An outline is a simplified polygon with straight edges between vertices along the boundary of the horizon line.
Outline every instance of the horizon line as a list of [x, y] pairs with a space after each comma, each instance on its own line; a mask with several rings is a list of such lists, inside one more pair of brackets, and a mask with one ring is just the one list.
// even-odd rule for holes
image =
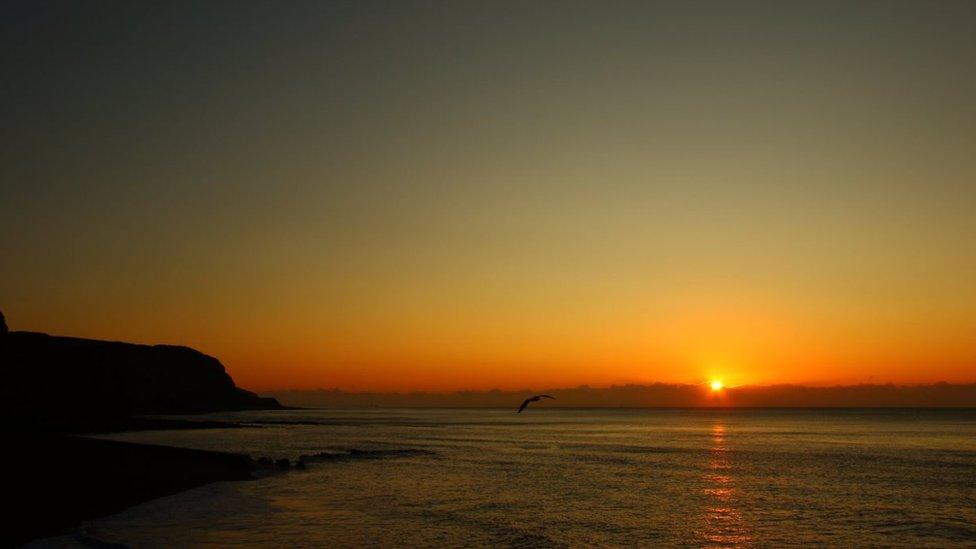
[[[694, 383], [676, 383], [660, 382], [613, 384], [600, 386], [585, 384], [570, 386], [538, 388], [529, 387], [514, 389], [493, 388], [477, 389], [420, 389], [407, 391], [364, 389], [347, 389], [336, 387], [298, 388], [279, 388], [254, 391], [260, 394], [269, 394], [283, 392], [340, 392], [354, 394], [370, 393], [375, 394], [396, 394], [400, 395], [423, 394], [442, 395], [460, 393], [522, 392], [559, 391], [587, 389], [594, 390], [605, 390], [619, 388], [661, 387], [682, 388], [707, 388], [709, 381]], [[783, 383], [726, 385], [720, 390], [724, 392], [745, 389], [779, 388], [832, 389], [863, 388], [869, 387], [882, 388], [916, 388], [952, 386], [956, 387], [976, 385], [976, 380], [965, 382], [950, 382], [941, 380], [933, 382], [907, 383], [874, 383], [830, 384], [818, 385], [799, 383]]]

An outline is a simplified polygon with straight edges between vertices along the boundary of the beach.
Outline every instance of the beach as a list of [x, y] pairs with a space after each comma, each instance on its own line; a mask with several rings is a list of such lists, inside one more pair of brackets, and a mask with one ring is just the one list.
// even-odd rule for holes
[[65, 435], [13, 436], [2, 460], [7, 477], [4, 483], [6, 497], [10, 504], [3, 539], [14, 544], [74, 531], [79, 539], [84, 537], [81, 526], [84, 521], [118, 512], [139, 503], [217, 481], [251, 480], [254, 465], [249, 456], [225, 452], [133, 443]]

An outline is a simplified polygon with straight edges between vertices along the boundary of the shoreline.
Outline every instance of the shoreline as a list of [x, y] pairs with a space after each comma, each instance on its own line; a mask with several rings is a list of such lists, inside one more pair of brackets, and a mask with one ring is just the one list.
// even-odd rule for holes
[[[89, 438], [84, 435], [14, 435], [8, 451], [18, 452], [3, 456], [2, 463], [9, 476], [7, 495], [11, 510], [3, 537], [11, 545], [18, 546], [35, 540], [72, 533], [85, 521], [119, 512], [140, 503], [218, 481], [254, 480], [255, 462], [251, 457], [241, 454]], [[204, 426], [172, 425], [168, 428], [209, 428]]]

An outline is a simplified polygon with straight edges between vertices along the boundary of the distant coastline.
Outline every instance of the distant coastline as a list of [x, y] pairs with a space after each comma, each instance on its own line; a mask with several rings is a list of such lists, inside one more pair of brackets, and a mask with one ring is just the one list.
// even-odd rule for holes
[[976, 408], [976, 383], [952, 384], [945, 382], [925, 385], [864, 384], [860, 385], [817, 387], [797, 385], [743, 386], [713, 391], [702, 385], [678, 384], [620, 385], [602, 388], [583, 386], [572, 388], [529, 389], [512, 391], [494, 390], [477, 391], [388, 393], [376, 392], [351, 392], [335, 389], [270, 391], [265, 393], [286, 405], [313, 408], [376, 407], [438, 407], [487, 408], [515, 406], [524, 399], [541, 391], [557, 398], [546, 403], [545, 407], [596, 408], [687, 408], [691, 407], [802, 408]]

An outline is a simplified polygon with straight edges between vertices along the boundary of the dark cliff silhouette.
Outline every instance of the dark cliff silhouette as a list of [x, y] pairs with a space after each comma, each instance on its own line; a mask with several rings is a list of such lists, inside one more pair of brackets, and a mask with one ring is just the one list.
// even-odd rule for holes
[[281, 408], [275, 399], [262, 397], [237, 387], [217, 359], [186, 347], [163, 345], [143, 345], [67, 337], [59, 337], [38, 333], [14, 331], [0, 335], [0, 407], [9, 426], [19, 430], [72, 431], [101, 430], [123, 427], [127, 418], [147, 414], [187, 414], [226, 410], [263, 409]]

